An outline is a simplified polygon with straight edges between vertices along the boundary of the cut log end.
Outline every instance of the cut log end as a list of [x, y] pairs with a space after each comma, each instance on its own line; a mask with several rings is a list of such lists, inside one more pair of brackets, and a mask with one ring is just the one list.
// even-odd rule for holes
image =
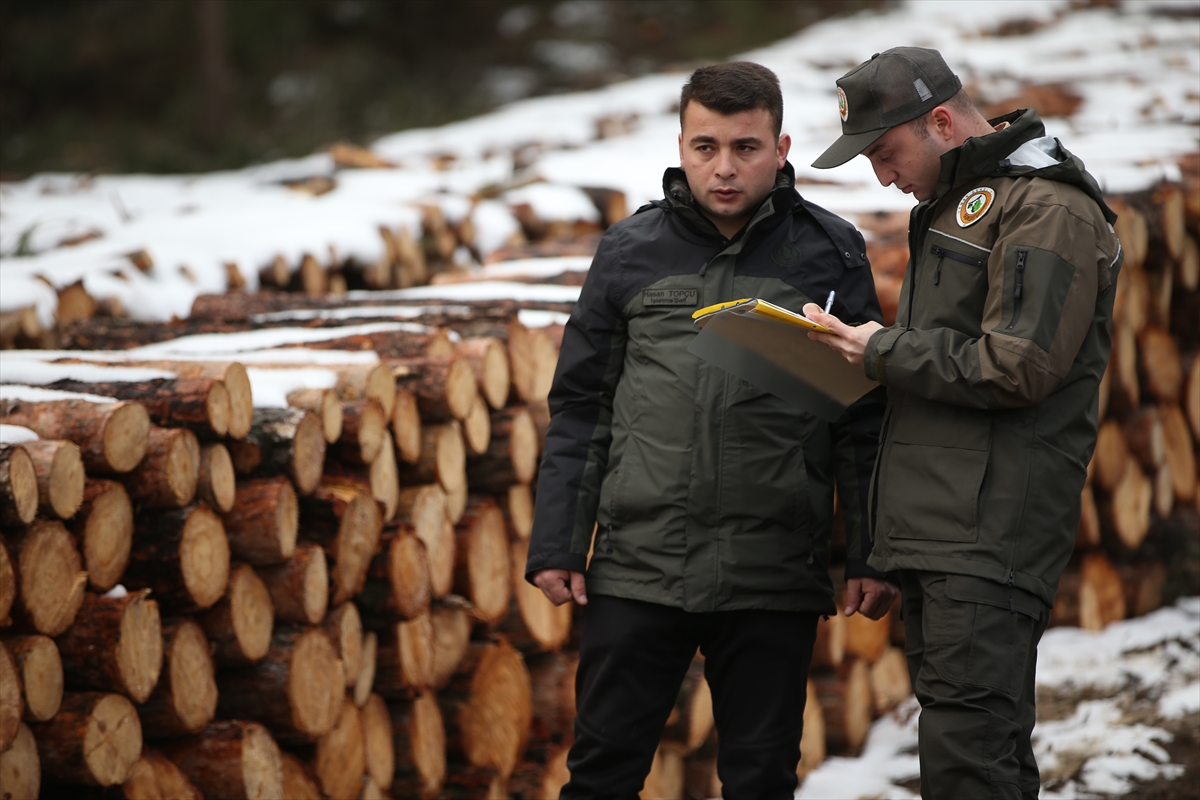
[[293, 723], [297, 730], [313, 737], [319, 737], [332, 729], [340, 713], [346, 685], [343, 663], [326, 633], [318, 629], [308, 629], [297, 638], [291, 660], [288, 679], [288, 695], [291, 703]]
[[88, 575], [82, 569], [82, 559], [69, 534], [60, 522], [36, 522], [20, 537], [17, 561], [20, 606], [34, 629], [48, 636], [58, 636], [70, 626], [83, 602]]
[[128, 695], [137, 702], [143, 702], [149, 697], [158, 681], [163, 661], [163, 638], [158, 604], [141, 593], [134, 593], [132, 601], [125, 606], [120, 625], [120, 636], [117, 654], [117, 662]]
[[228, 434], [232, 439], [239, 440], [243, 439], [249, 434], [253, 421], [254, 411], [251, 384], [244, 366], [236, 362], [232, 362], [224, 369], [223, 380], [229, 396], [230, 410], [228, 428]]
[[89, 480], [85, 493], [85, 504], [82, 510], [86, 516], [73, 522], [72, 527], [81, 540], [82, 553], [90, 584], [100, 592], [108, 591], [117, 584], [129, 564], [134, 528], [134, 519], [132, 502], [123, 485], [115, 481]]
[[122, 786], [122, 793], [126, 800], [203, 800], [203, 796], [178, 767], [158, 751], [144, 748], [141, 756], [134, 766], [130, 777]]
[[101, 786], [110, 786], [122, 783], [130, 776], [133, 766], [140, 756], [142, 747], [142, 736], [139, 718], [133, 704], [123, 696], [111, 694], [102, 697], [96, 702], [87, 718], [87, 724], [82, 747], [84, 761], [95, 783]]
[[20, 675], [20, 683], [24, 697], [24, 719], [33, 722], [43, 722], [52, 718], [60, 707], [64, 686], [64, 676], [62, 660], [58, 648], [53, 639], [42, 635], [12, 637], [5, 642], [15, 658]]
[[356, 605], [350, 602], [344, 602], [330, 613], [323, 626], [343, 664], [343, 672], [347, 686], [353, 686], [357, 680], [361, 665], [363, 634], [361, 618]]
[[332, 798], [355, 797], [361, 789], [363, 776], [366, 770], [366, 756], [361, 713], [349, 697], [343, 699], [338, 719], [332, 729], [317, 740], [314, 764], [316, 776], [325, 794]]
[[229, 451], [223, 444], [218, 443], [201, 447], [200, 470], [197, 488], [198, 497], [222, 514], [228, 513], [233, 507], [236, 497], [236, 475]]
[[24, 443], [23, 447], [31, 458], [36, 475], [36, 484], [39, 504], [43, 512], [61, 519], [68, 519], [74, 516], [83, 503], [86, 478], [82, 456], [79, 447], [70, 441], [43, 440]]
[[303, 494], [311, 493], [319, 484], [323, 473], [326, 448], [325, 436], [321, 420], [316, 414], [306, 413], [297, 426], [294, 442], [293, 459], [293, 475], [298, 490]]
[[22, 722], [19, 727], [12, 743], [8, 749], [0, 752], [0, 784], [4, 797], [14, 799], [39, 797], [42, 771], [36, 742], [33, 734], [29, 727]]
[[20, 671], [17, 661], [4, 643], [0, 641], [0, 751], [8, 749], [16, 738], [24, 711], [24, 702]]
[[385, 701], [377, 694], [371, 693], [361, 709], [361, 720], [367, 773], [376, 784], [385, 791], [391, 786], [395, 767], [395, 756], [390, 717]]
[[246, 660], [253, 662], [263, 658], [269, 650], [274, 620], [274, 609], [266, 586], [249, 565], [240, 565], [229, 581], [230, 608], [234, 633]]
[[209, 608], [224, 595], [229, 579], [230, 552], [224, 526], [220, 517], [204, 506], [196, 506], [187, 517], [179, 544], [180, 564], [183, 580], [189, 594], [199, 608]]
[[421, 447], [421, 421], [416, 397], [406, 389], [401, 388], [396, 391], [395, 405], [391, 417], [391, 426], [400, 460], [409, 464], [416, 464], [420, 457]]
[[123, 473], [133, 470], [141, 461], [145, 455], [149, 438], [151, 423], [148, 414], [143, 406], [134, 402], [125, 402], [114, 410], [104, 427], [103, 436], [103, 452], [108, 465], [114, 472]]
[[38, 511], [39, 499], [38, 479], [33, 462], [27, 449], [20, 445], [5, 445], [0, 445], [0, 520], [5, 526], [28, 525], [33, 521]]
[[172, 638], [169, 656], [169, 672], [175, 712], [184, 728], [193, 733], [203, 730], [215, 715], [217, 702], [217, 690], [214, 673], [214, 665], [209, 650], [209, 644], [202, 628], [192, 620], [185, 620], [178, 626]]

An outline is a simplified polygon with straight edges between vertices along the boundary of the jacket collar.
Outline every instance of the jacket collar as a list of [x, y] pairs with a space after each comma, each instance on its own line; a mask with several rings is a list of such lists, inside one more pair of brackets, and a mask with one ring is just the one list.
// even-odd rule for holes
[[[725, 239], [718, 229], [699, 209], [690, 190], [684, 171], [679, 166], [666, 169], [663, 177], [664, 207], [678, 214], [689, 227], [707, 238]], [[799, 198], [795, 188], [795, 171], [790, 162], [785, 162], [784, 167], [776, 172], [775, 185], [746, 224], [730, 241], [744, 238], [751, 230], [764, 227], [768, 220], [776, 220], [792, 210]]]
[[[1076, 186], [1090, 196], [1099, 206], [1111, 225], [1117, 216], [1105, 204], [1101, 190], [1080, 159], [1072, 154], [1057, 140], [1046, 136], [1044, 125], [1034, 109], [1020, 109], [988, 121], [993, 126], [1007, 122], [1008, 126], [989, 135], [970, 138], [960, 146], [942, 154], [936, 199], [945, 198], [955, 187], [967, 182], [992, 177], [1036, 176]], [[1043, 157], [1032, 159], [1021, 156], [1032, 148], [1047, 154]]]

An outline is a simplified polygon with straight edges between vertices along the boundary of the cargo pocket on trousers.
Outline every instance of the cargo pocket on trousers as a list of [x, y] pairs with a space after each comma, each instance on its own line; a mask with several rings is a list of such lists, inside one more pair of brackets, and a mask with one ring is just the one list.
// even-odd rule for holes
[[886, 465], [887, 474], [880, 505], [880, 530], [895, 538], [971, 543], [977, 541], [979, 496], [989, 457], [989, 450], [912, 444], [897, 441], [892, 445]]
[[971, 626], [969, 652], [963, 675], [963, 682], [973, 685], [983, 685], [1016, 697], [1021, 691], [1028, 664], [1035, 627], [1046, 609], [1039, 599], [1021, 590], [980, 578], [962, 575], [947, 575], [946, 598], [973, 606], [973, 621]]

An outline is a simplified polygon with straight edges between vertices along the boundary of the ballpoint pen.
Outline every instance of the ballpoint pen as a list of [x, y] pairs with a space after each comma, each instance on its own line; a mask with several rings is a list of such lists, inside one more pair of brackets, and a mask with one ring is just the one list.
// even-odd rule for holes
[[828, 295], [824, 308], [824, 312], [827, 316], [829, 314], [834, 300], [835, 292], [834, 290], [831, 290]]

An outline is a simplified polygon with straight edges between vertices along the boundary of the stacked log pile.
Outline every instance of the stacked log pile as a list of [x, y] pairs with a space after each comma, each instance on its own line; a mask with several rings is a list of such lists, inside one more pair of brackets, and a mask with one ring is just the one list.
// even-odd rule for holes
[[[54, 401], [3, 400], [0, 422], [31, 429], [37, 437], [0, 446], [0, 779], [19, 796], [38, 796], [39, 784], [122, 786], [125, 797], [142, 797], [148, 786], [169, 787], [173, 796], [320, 797], [557, 796], [572, 738], [576, 655], [571, 608], [555, 608], [522, 579], [531, 526], [536, 466], [548, 420], [546, 398], [563, 330], [522, 326], [516, 303], [475, 304], [468, 312], [421, 303], [410, 332], [349, 333], [305, 346], [379, 356], [376, 364], [333, 364], [336, 387], [293, 389], [284, 408], [255, 408], [247, 370], [238, 362], [129, 357], [123, 364], [163, 370], [176, 378], [145, 381], [95, 378], [114, 351], [194, 333], [238, 332], [263, 327], [330, 327], [378, 320], [379, 307], [398, 300], [274, 291], [200, 297], [188, 321], [149, 326], [93, 316], [59, 332], [72, 353], [56, 362], [90, 365], [86, 378], [47, 387], [84, 394]], [[1194, 584], [1198, 553], [1196, 444], [1200, 439], [1199, 264], [1200, 176], [1198, 169], [1184, 189], [1171, 185], [1114, 200], [1126, 259], [1118, 288], [1112, 361], [1101, 392], [1101, 434], [1083, 495], [1077, 552], [1062, 582], [1052, 621], [1092, 628], [1148, 611]], [[830, 754], [856, 754], [872, 721], [909, 697], [902, 628], [894, 612], [881, 622], [839, 616], [820, 622], [809, 683], [800, 777]], [[712, 702], [698, 653], [667, 725], [643, 797], [719, 796]], [[891, 218], [878, 220], [870, 246], [885, 307], [903, 269], [904, 245]], [[398, 240], [382, 286], [404, 285], [397, 266], [421, 250]], [[845, 539], [837, 524], [831, 573], [840, 575]], [[295, 366], [259, 352], [254, 370]]]

